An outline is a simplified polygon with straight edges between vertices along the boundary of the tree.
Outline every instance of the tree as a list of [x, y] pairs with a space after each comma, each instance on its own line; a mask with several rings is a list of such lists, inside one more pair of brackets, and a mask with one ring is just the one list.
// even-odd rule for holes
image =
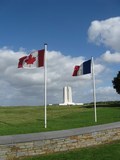
[[119, 95], [120, 93], [120, 70], [117, 75], [117, 77], [114, 77], [113, 82], [112, 80], [113, 86], [113, 88], [117, 90], [116, 91]]

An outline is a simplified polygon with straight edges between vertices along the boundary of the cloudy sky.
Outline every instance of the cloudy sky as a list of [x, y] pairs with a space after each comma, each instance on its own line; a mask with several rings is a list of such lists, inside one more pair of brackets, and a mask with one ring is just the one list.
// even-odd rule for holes
[[120, 97], [113, 88], [112, 83], [113, 78], [115, 77], [120, 69], [120, 0], [45, 0], [0, 0], [0, 106], [37, 105], [44, 105], [44, 68], [39, 68], [31, 70], [17, 68], [19, 58], [28, 54], [34, 50], [43, 49], [44, 47], [44, 43], [48, 43], [47, 64], [48, 62], [47, 94], [48, 103], [59, 103], [63, 102], [62, 96], [63, 88], [66, 84], [72, 87], [73, 97], [73, 102], [81, 102], [85, 103], [93, 101], [92, 84], [91, 75], [89, 74], [84, 76], [72, 77], [73, 69], [75, 65], [79, 65], [83, 62], [90, 59], [93, 55], [95, 66], [96, 90], [97, 101], [120, 100]]

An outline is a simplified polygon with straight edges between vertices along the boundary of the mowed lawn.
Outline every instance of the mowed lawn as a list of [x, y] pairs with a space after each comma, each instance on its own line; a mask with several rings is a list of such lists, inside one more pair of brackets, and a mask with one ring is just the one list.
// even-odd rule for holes
[[46, 155], [44, 155], [28, 158], [22, 159], [25, 160], [120, 160], [120, 141], [117, 141], [112, 143], [99, 146], [87, 148], [74, 150], [72, 151], [58, 153]]
[[60, 130], [75, 128], [77, 128], [94, 125], [102, 124], [120, 121], [120, 107], [115, 104], [116, 105], [112, 107], [106, 106], [102, 106], [97, 108], [97, 113], [98, 121], [96, 124], [94, 121], [94, 110], [93, 108], [89, 108], [77, 106], [48, 106], [47, 109], [47, 127], [45, 130], [44, 125], [44, 107], [34, 107], [36, 106], [28, 107], [0, 107], [0, 135], [8, 135], [17, 134], [30, 133], [47, 131]]

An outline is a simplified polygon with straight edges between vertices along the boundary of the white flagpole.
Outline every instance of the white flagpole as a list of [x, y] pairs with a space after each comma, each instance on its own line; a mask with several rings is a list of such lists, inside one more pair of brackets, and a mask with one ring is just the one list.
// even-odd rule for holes
[[94, 106], [95, 120], [96, 123], [97, 121], [97, 117], [96, 104], [96, 92], [95, 79], [94, 69], [94, 65], [93, 56], [92, 59], [92, 73], [93, 87], [93, 94]]
[[44, 86], [45, 84], [44, 89], [45, 90], [44, 93], [45, 93], [44, 97], [44, 101], [45, 105], [44, 103], [45, 107], [45, 115], [44, 119], [45, 117], [44, 122], [45, 120], [44, 124], [45, 122], [44, 126], [45, 124], [45, 128], [47, 128], [47, 44], [44, 44], [45, 53], [44, 58]]

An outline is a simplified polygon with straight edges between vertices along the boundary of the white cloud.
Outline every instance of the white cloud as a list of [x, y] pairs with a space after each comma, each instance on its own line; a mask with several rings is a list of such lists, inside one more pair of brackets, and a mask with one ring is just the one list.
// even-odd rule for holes
[[[44, 103], [44, 69], [43, 67], [31, 70], [23, 69], [17, 69], [18, 59], [23, 56], [27, 54], [26, 53], [21, 51], [15, 52], [12, 50], [6, 48], [2, 48], [0, 51], [0, 85], [1, 90], [0, 91], [0, 105], [43, 105]], [[85, 102], [92, 101], [92, 95], [89, 91], [91, 90], [92, 85], [91, 80], [91, 76], [90, 74], [83, 76], [76, 77], [72, 77], [72, 73], [75, 65], [79, 65], [84, 61], [86, 60], [85, 57], [76, 57], [66, 56], [59, 52], [55, 51], [48, 51], [47, 61], [48, 65], [47, 69], [48, 71], [47, 86], [48, 99], [48, 103], [60, 103], [64, 100], [62, 100], [63, 88], [65, 85], [69, 85], [72, 87], [73, 93], [73, 101], [76, 102]], [[103, 72], [105, 68], [102, 64], [96, 63], [95, 64], [95, 70], [96, 76]], [[98, 78], [96, 82], [102, 80]]]
[[[31, 70], [23, 69], [17, 69], [18, 59], [23, 56], [27, 54], [26, 53], [21, 51], [15, 52], [14, 51], [7, 48], [3, 48], [1, 49], [0, 50], [0, 79], [0, 89], [1, 87], [0, 93], [1, 97], [0, 98], [0, 105], [31, 105], [36, 104], [34, 105], [39, 105], [43, 104], [44, 100], [44, 68], [39, 68]], [[79, 57], [73, 58], [69, 56], [64, 56], [62, 53], [54, 51], [50, 51], [52, 52], [48, 52], [47, 63], [48, 61], [48, 76], [47, 80], [48, 84], [48, 102], [51, 103], [57, 103], [62, 101], [62, 94], [63, 86], [68, 85], [73, 85], [74, 87], [74, 82], [78, 80], [72, 77], [72, 75], [73, 69], [75, 64], [79, 64], [83, 62], [85, 60], [84, 57]], [[83, 83], [79, 82], [79, 86]]]
[[120, 61], [120, 53], [117, 52], [113, 53], [109, 52], [111, 51], [107, 51], [101, 56], [104, 61], [111, 63], [119, 63]]
[[96, 20], [92, 22], [90, 27], [89, 28], [88, 32], [89, 40], [99, 45], [99, 44], [103, 44], [108, 47], [109, 47], [117, 51], [120, 51], [120, 43], [119, 45], [120, 39], [120, 17], [112, 17], [114, 18], [110, 18], [105, 20], [100, 21]]
[[113, 93], [111, 94], [115, 93], [115, 89], [114, 91], [113, 87], [108, 86], [106, 87], [101, 87], [97, 88], [97, 91], [95, 92], [102, 94], [106, 94]]
[[95, 70], [94, 68], [95, 72], [95, 75], [98, 75], [104, 71], [105, 71], [106, 68], [104, 68], [106, 67], [101, 64], [95, 64]]
[[119, 100], [120, 96], [120, 95], [117, 94], [115, 90], [115, 88], [114, 90], [112, 86], [106, 86], [104, 87], [100, 87], [96, 89], [96, 95], [99, 95], [97, 97], [99, 102], [100, 101], [110, 101]]

